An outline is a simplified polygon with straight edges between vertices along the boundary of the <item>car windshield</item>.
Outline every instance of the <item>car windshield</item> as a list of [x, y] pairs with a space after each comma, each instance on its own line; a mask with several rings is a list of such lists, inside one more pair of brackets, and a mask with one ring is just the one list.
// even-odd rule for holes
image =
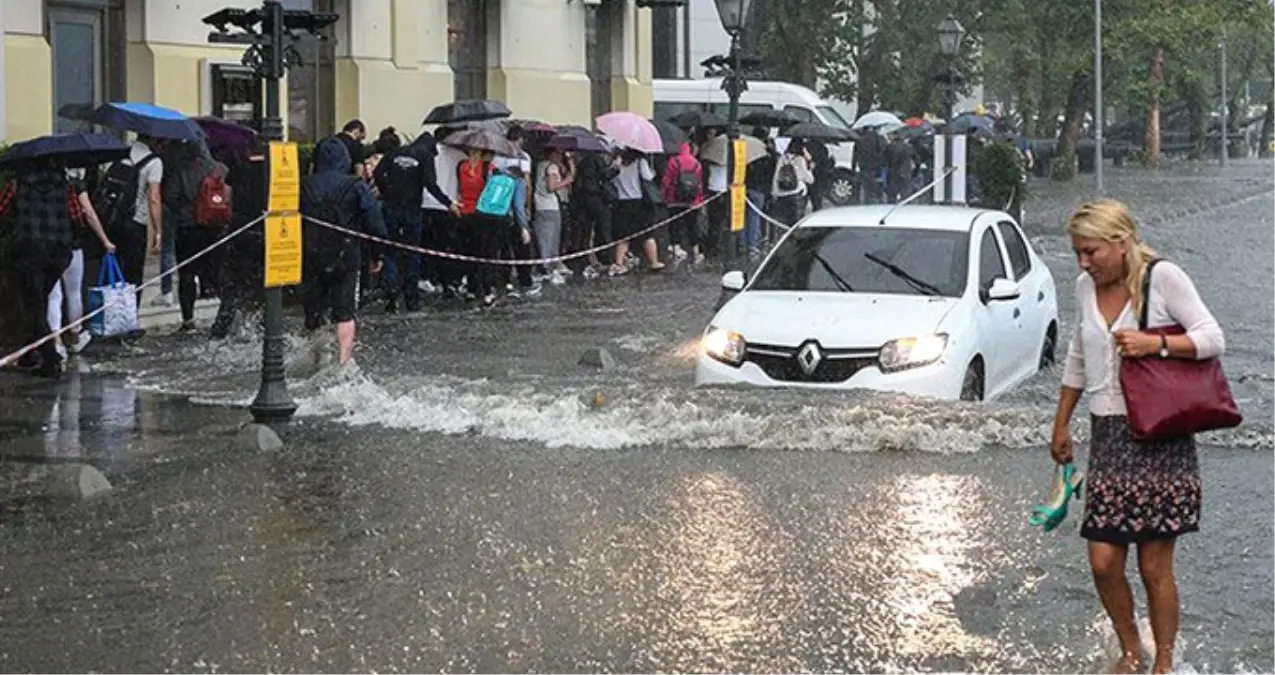
[[966, 287], [968, 258], [967, 232], [879, 227], [802, 227], [792, 232], [756, 274], [750, 287], [750, 291], [798, 291], [875, 293], [959, 297]]
[[831, 106], [824, 105], [817, 108], [818, 111], [828, 125], [847, 130], [851, 129], [851, 125]]

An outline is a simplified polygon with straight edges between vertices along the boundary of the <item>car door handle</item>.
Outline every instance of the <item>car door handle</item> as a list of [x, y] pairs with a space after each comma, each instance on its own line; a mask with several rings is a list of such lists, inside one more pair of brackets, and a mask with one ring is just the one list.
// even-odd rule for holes
[[1038, 293], [1037, 298], [1038, 302], [1043, 302], [1045, 298], [1045, 293], [1044, 295], [1043, 291], [1038, 291]]
[[1019, 308], [1015, 307], [1013, 311], [1013, 317], [1014, 319], [1018, 319], [1021, 315], [1021, 311]]

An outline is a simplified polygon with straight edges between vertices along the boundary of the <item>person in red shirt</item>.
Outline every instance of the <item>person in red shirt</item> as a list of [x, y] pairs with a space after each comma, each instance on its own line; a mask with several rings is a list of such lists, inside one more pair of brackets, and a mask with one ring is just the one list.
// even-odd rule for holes
[[[493, 164], [494, 154], [488, 151], [470, 150], [468, 158], [457, 166], [458, 194], [457, 204], [461, 219], [461, 235], [465, 254], [475, 257], [498, 260], [509, 222], [478, 212], [477, 207], [488, 180], [494, 169]], [[473, 262], [466, 267], [468, 292], [488, 306], [495, 302], [501, 270], [498, 266]]]
[[703, 171], [701, 163], [693, 154], [690, 143], [683, 143], [679, 153], [668, 160], [663, 176], [662, 187], [663, 198], [675, 216], [669, 227], [670, 237], [674, 247], [673, 254], [679, 261], [690, 254], [693, 262], [699, 258], [700, 236], [698, 225], [698, 210], [693, 209], [703, 203]]

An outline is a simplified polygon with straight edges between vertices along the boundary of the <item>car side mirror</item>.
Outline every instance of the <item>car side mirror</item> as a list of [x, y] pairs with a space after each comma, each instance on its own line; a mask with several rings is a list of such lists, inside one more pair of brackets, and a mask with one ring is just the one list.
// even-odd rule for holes
[[742, 271], [735, 270], [727, 272], [722, 276], [721, 282], [721, 286], [724, 290], [736, 292], [743, 290], [746, 282], [745, 276]]
[[1021, 285], [1017, 282], [1004, 278], [996, 278], [987, 290], [985, 295], [988, 301], [1004, 301], [1013, 300], [1019, 298], [1021, 293]]

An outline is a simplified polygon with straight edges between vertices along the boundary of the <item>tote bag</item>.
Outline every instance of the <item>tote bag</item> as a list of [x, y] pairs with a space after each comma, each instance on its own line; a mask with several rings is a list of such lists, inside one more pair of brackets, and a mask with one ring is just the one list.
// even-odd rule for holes
[[109, 252], [103, 259], [99, 272], [97, 285], [89, 289], [89, 312], [94, 313], [89, 322], [90, 335], [101, 338], [122, 336], [140, 330], [137, 308], [136, 286], [126, 282], [115, 254]]

